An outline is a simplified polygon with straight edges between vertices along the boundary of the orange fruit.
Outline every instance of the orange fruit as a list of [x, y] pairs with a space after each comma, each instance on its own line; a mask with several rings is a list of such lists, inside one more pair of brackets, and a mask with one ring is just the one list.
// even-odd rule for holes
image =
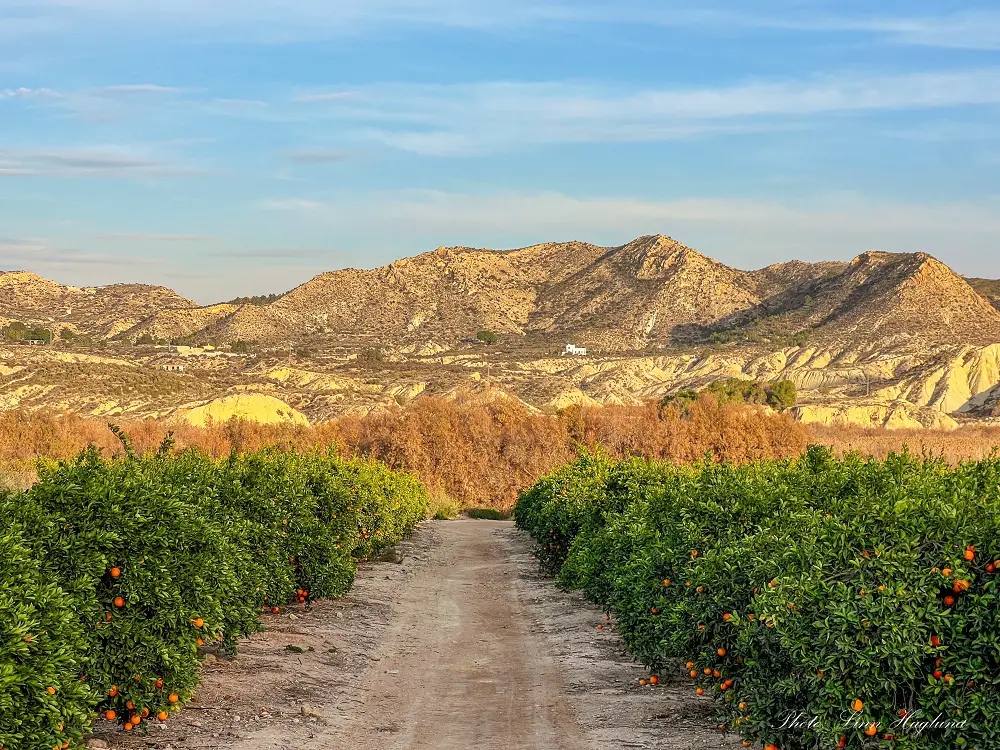
[[121, 575], [121, 569], [117, 567], [113, 567], [110, 571], [111, 578], [119, 578]]
[[168, 716], [167, 712], [163, 711], [162, 711], [157, 714], [157, 719], [162, 722], [166, 722], [168, 720]]
[[720, 647], [717, 651], [718, 656], [722, 657], [726, 656], [727, 652], [725, 648]]
[[950, 607], [954, 605], [955, 600], [953, 596], [948, 595], [943, 599], [945, 606]]
[[704, 695], [705, 691], [704, 689], [699, 687], [696, 691], [696, 694], [700, 696]]
[[204, 624], [204, 620], [200, 617], [193, 619], [192, 622], [196, 628], [201, 628]]
[[706, 675], [710, 675], [712, 674], [712, 670], [709, 668], [705, 668], [704, 670], [704, 674]]
[[125, 723], [123, 728], [125, 732], [129, 732], [133, 729], [133, 725], [130, 723]]
[[55, 695], [57, 691], [54, 687], [50, 686], [46, 688], [46, 692], [50, 694], [51, 695]]
[[690, 661], [686, 663], [686, 668], [691, 669], [694, 667], [694, 662]]
[[931, 645], [936, 648], [940, 646], [940, 641], [939, 636], [935, 635], [933, 635], [931, 641]]
[[941, 572], [944, 577], [950, 577], [951, 573], [952, 573], [952, 569], [948, 568], [944, 568]]
[[858, 712], [862, 711], [864, 707], [864, 703], [859, 699], [855, 699], [852, 703], [852, 709], [854, 712]]
[[964, 559], [968, 561], [973, 561], [975, 557], [975, 551], [970, 548], [965, 551], [964, 555]]
[[107, 710], [104, 715], [107, 721], [114, 721], [117, 717], [117, 713], [113, 710]]
[[121, 608], [125, 606], [125, 601], [122, 596], [121, 598], [120, 596], [115, 598], [113, 603], [117, 607]]
[[865, 731], [866, 736], [873, 736], [877, 733], [878, 729], [877, 724], [871, 724]]
[[690, 677], [693, 678], [697, 677], [697, 671], [693, 669], [692, 669], [689, 674], [690, 674]]
[[110, 689], [109, 690], [109, 696], [112, 697], [116, 697], [118, 694], [118, 689], [116, 685], [112, 685]]
[[179, 695], [171, 693], [168, 698], [169, 703], [174, 704], [178, 703], [179, 699]]
[[159, 689], [163, 687], [163, 682], [162, 678], [160, 678], [156, 680], [154, 684], [155, 688]]
[[653, 677], [652, 675], [649, 681], [651, 685], [657, 685], [659, 680], [658, 681], [658, 677], [654, 675]]

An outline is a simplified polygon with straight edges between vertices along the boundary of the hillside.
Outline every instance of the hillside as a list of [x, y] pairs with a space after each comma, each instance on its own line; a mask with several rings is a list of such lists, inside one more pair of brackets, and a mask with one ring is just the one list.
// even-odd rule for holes
[[163, 310], [197, 308], [195, 303], [164, 287], [138, 284], [120, 284], [108, 286], [85, 288], [66, 286], [31, 273], [16, 271], [0, 273], [0, 319], [39, 325], [59, 330], [65, 327], [78, 334], [102, 338], [111, 337], [135, 325], [140, 321]]
[[1000, 340], [1000, 312], [965, 280], [939, 261], [925, 253], [901, 254], [867, 251], [839, 270], [834, 265], [817, 275], [800, 274], [799, 279], [744, 314], [734, 316], [716, 326], [716, 330], [745, 335], [754, 332], [804, 333], [824, 341], [837, 340], [882, 347], [913, 342], [924, 344], [947, 343], [989, 344]]
[[[442, 248], [371, 270], [347, 269], [325, 273], [280, 296], [242, 299], [203, 308], [165, 288], [129, 284], [76, 290], [24, 272], [0, 274], [0, 318], [76, 333], [50, 347], [0, 346], [0, 404], [5, 408], [49, 409], [141, 418], [230, 414], [323, 420], [348, 412], [392, 408], [425, 394], [453, 394], [487, 387], [546, 411], [578, 404], [629, 404], [658, 399], [682, 389], [698, 389], [722, 378], [793, 381], [800, 395], [795, 413], [804, 421], [911, 427], [950, 427], [962, 421], [1000, 418], [1000, 311], [994, 305], [1000, 282], [962, 278], [930, 255], [865, 252], [850, 262], [785, 262], [750, 272], [726, 266], [670, 238], [651, 235], [614, 248], [578, 242], [548, 243], [503, 252], [462, 247]], [[568, 341], [590, 348], [588, 357], [554, 357]], [[484, 329], [498, 334], [498, 341], [487, 346], [475, 338]], [[171, 348], [167, 342], [216, 346]]]

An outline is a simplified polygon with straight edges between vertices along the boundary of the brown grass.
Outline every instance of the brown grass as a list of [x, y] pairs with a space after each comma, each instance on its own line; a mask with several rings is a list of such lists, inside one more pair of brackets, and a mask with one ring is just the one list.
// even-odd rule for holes
[[[451, 399], [423, 397], [407, 408], [345, 418], [313, 427], [274, 427], [236, 421], [210, 428], [174, 427], [178, 449], [195, 446], [217, 457], [270, 445], [304, 448], [334, 445], [344, 452], [377, 458], [394, 467], [414, 471], [433, 491], [467, 506], [510, 508], [520, 491], [556, 467], [572, 459], [579, 448], [601, 445], [613, 456], [646, 456], [681, 462], [710, 455], [719, 460], [741, 461], [798, 454], [807, 444], [806, 429], [786, 416], [768, 414], [757, 408], [717, 404], [709, 397], [694, 404], [686, 416], [675, 410], [660, 411], [656, 406], [585, 408], [571, 408], [556, 417], [533, 412], [519, 402], [489, 394]], [[33, 480], [32, 464], [38, 457], [68, 458], [92, 442], [110, 455], [120, 455], [123, 449], [104, 421], [39, 413], [9, 412], [0, 414], [0, 462], [7, 486], [24, 487]], [[160, 421], [121, 423], [139, 453], [157, 449], [170, 428]]]
[[[842, 454], [851, 450], [881, 458], [908, 445], [914, 452], [927, 452], [953, 462], [988, 456], [1000, 442], [1000, 428], [966, 428], [953, 432], [927, 430], [889, 431], [883, 429], [806, 427], [785, 416], [735, 404], [719, 405], [710, 397], [701, 398], [684, 414], [675, 409], [661, 410], [652, 404], [644, 406], [572, 407], [555, 416], [533, 412], [519, 402], [487, 393], [450, 399], [423, 397], [406, 408], [348, 417], [313, 427], [267, 426], [237, 421], [214, 427], [171, 426], [154, 420], [121, 424], [139, 453], [156, 449], [172, 428], [179, 449], [195, 446], [217, 457], [270, 445], [307, 449], [316, 446], [336, 446], [343, 452], [377, 458], [394, 467], [414, 471], [443, 502], [452, 499], [465, 507], [510, 508], [520, 491], [556, 467], [572, 459], [579, 448], [600, 445], [614, 457], [641, 456], [686, 463], [707, 456], [733, 462], [798, 455], [810, 441], [829, 445]], [[102, 420], [42, 413], [0, 412], [0, 485], [20, 489], [34, 481], [37, 458], [69, 458], [93, 442], [110, 455], [120, 454], [123, 448]]]
[[810, 426], [810, 442], [830, 445], [840, 456], [851, 451], [884, 459], [889, 453], [900, 453], [906, 446], [911, 452], [939, 457], [951, 463], [987, 458], [1000, 447], [1000, 427], [970, 426], [951, 431], [941, 430], [890, 430], [874, 428], [840, 426], [836, 427]]

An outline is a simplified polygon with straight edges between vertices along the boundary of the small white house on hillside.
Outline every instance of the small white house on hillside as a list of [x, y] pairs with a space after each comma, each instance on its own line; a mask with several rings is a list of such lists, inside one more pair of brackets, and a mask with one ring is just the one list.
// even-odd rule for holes
[[579, 347], [573, 344], [567, 343], [562, 354], [564, 355], [579, 356], [587, 356], [587, 349], [583, 347]]

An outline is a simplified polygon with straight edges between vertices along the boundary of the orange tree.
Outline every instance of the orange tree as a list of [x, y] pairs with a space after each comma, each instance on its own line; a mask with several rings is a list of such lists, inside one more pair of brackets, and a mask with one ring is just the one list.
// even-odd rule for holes
[[[907, 748], [1000, 747], [1000, 714], [993, 699], [1000, 676], [997, 582], [1000, 530], [1000, 471], [995, 460], [952, 468], [902, 455], [880, 462], [850, 458], [840, 462], [820, 448], [795, 461], [734, 467], [706, 465], [688, 471], [638, 462], [614, 465], [598, 476], [592, 473], [581, 502], [604, 508], [600, 514], [575, 507], [541, 485], [524, 494], [517, 518], [546, 547], [552, 531], [569, 533], [559, 581], [579, 588], [616, 614], [625, 642], [655, 672], [681, 662], [685, 678], [716, 697], [721, 720], [741, 730], [749, 743], [788, 749], [889, 746]], [[635, 499], [622, 507], [622, 488]]]
[[25, 513], [24, 506], [4, 496], [0, 501], [0, 516], [10, 523], [0, 531], [0, 748], [62, 748], [80, 740], [92, 721], [92, 709], [95, 699], [89, 684], [81, 679], [85, 669], [85, 639], [71, 599], [39, 566], [23, 537], [21, 524], [11, 521]]
[[[345, 460], [334, 455], [266, 450], [217, 462], [193, 450], [171, 456], [167, 442], [159, 453], [137, 458], [122, 434], [127, 456], [105, 461], [93, 447], [74, 460], [42, 466], [38, 483], [27, 492], [5, 501], [0, 530], [10, 550], [6, 575], [22, 581], [3, 590], [25, 594], [19, 608], [3, 609], [15, 614], [8, 641], [38, 619], [44, 649], [11, 640], [7, 652], [0, 643], [0, 685], [13, 686], [0, 701], [4, 717], [30, 714], [7, 727], [0, 719], [0, 730], [13, 738], [44, 735], [45, 727], [62, 725], [70, 742], [80, 735], [80, 718], [98, 713], [130, 730], [146, 727], [148, 716], [179, 708], [193, 694], [204, 649], [213, 645], [233, 651], [239, 638], [260, 629], [260, 612], [290, 602], [344, 594], [352, 584], [357, 560], [404, 538], [426, 514], [427, 492], [414, 478], [369, 462]], [[46, 711], [35, 706], [27, 665], [58, 692], [41, 696]], [[73, 685], [55, 684], [58, 670], [72, 675]], [[22, 572], [25, 558], [41, 570], [33, 577]], [[0, 747], [18, 747], [19, 742], [0, 740]]]

